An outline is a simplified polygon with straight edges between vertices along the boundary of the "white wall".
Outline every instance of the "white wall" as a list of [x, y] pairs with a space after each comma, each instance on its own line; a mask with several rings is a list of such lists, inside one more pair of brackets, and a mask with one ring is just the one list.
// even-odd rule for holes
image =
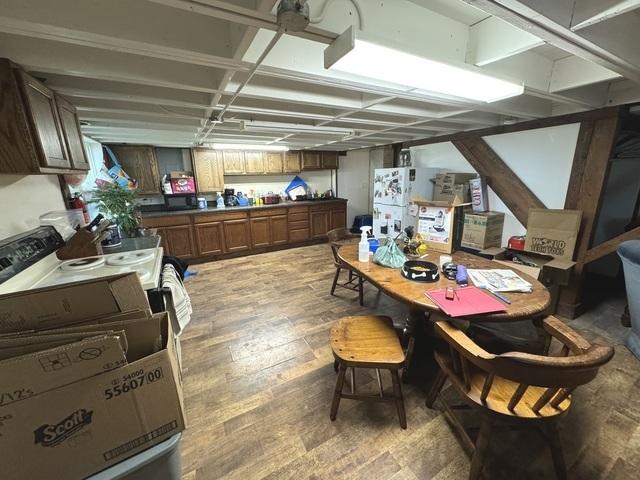
[[[236, 192], [240, 191], [246, 194], [252, 189], [257, 192], [266, 193], [270, 191], [279, 194], [284, 191], [296, 174], [287, 174], [283, 175], [269, 175], [225, 176], [225, 188], [234, 188]], [[335, 179], [332, 179], [333, 170], [322, 170], [320, 171], [310, 171], [302, 172], [297, 175], [308, 184], [312, 191], [324, 192], [332, 188], [335, 190]]]
[[2, 211], [0, 226], [0, 240], [39, 226], [38, 218], [41, 214], [55, 210], [64, 210], [65, 206], [60, 189], [58, 178], [54, 175], [11, 175], [1, 174], [0, 179], [0, 204]]
[[370, 149], [348, 151], [345, 157], [339, 157], [340, 161], [338, 173], [338, 195], [348, 200], [347, 207], [347, 227], [350, 227], [353, 223], [355, 216], [370, 213], [372, 203], [370, 199], [370, 188], [372, 184], [369, 177], [370, 165]]
[[[489, 145], [548, 208], [563, 208], [580, 124], [572, 124], [559, 126], [483, 137]], [[451, 142], [445, 142], [411, 148], [413, 166], [444, 168], [450, 171], [467, 172], [476, 172]], [[526, 233], [526, 229], [493, 191], [489, 188], [489, 205], [491, 210], [505, 212], [505, 223], [502, 242], [505, 246], [511, 235], [522, 235]]]

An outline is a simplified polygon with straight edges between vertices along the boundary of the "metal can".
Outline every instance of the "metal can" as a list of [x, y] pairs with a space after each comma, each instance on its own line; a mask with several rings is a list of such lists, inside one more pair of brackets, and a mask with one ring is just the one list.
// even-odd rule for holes
[[199, 197], [197, 198], [198, 208], [201, 209], [206, 209], [207, 207], [207, 201], [205, 197]]

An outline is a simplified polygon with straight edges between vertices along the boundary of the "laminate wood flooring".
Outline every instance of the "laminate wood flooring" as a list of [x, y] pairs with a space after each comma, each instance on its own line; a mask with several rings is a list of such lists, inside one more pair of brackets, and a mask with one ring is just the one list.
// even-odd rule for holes
[[[406, 316], [407, 308], [365, 284], [365, 307], [358, 306], [357, 293], [338, 288], [334, 297], [329, 294], [334, 269], [328, 245], [317, 245], [191, 266], [199, 274], [186, 282], [194, 308], [193, 318], [182, 336], [184, 394], [188, 424], [182, 440], [183, 478], [187, 480], [232, 479], [302, 480], [339, 479], [413, 480], [420, 479], [466, 479], [470, 462], [440, 411], [427, 409], [424, 404], [428, 383], [403, 386], [409, 429], [401, 431], [393, 405], [342, 400], [336, 422], [328, 420], [335, 379], [328, 339], [331, 323], [340, 316], [375, 313], [388, 315], [400, 323]], [[618, 321], [624, 305], [622, 297], [601, 305], [571, 324], [589, 338], [616, 345], [616, 355], [594, 382], [575, 393], [573, 407], [560, 425], [570, 479], [637, 479], [640, 465], [640, 363], [622, 345], [626, 331]], [[485, 479], [554, 479], [549, 451], [540, 436], [524, 431], [495, 433], [485, 469]], [[358, 390], [376, 392], [377, 382], [370, 372], [360, 371], [357, 377]], [[385, 387], [391, 389], [391, 378], [382, 376]], [[446, 389], [443, 395], [453, 395], [453, 389]], [[473, 427], [473, 416], [467, 422]]]

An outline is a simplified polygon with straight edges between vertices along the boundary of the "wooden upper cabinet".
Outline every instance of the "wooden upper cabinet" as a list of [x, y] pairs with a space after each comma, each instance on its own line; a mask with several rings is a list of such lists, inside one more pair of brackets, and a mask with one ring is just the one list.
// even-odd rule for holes
[[55, 95], [55, 100], [64, 135], [66, 148], [68, 153], [72, 168], [79, 170], [89, 170], [90, 166], [88, 162], [84, 146], [76, 109], [71, 103], [59, 95]]
[[109, 145], [126, 173], [132, 178], [138, 181], [138, 193], [142, 195], [151, 195], [160, 194], [161, 190], [159, 168], [158, 162], [154, 148], [150, 146], [128, 145]]
[[265, 160], [266, 173], [282, 173], [284, 169], [284, 163], [283, 156], [284, 158], [283, 152], [266, 152], [265, 154], [266, 162]]
[[302, 151], [302, 170], [314, 170], [321, 169], [321, 157], [320, 152], [314, 151]]
[[40, 154], [40, 160], [43, 167], [65, 168], [70, 170], [71, 166], [66, 147], [62, 127], [58, 113], [53, 92], [38, 81], [20, 69], [15, 69], [16, 74], [22, 91], [31, 124], [35, 142]]
[[299, 173], [301, 170], [301, 156], [300, 152], [296, 151], [288, 151], [290, 152], [285, 152], [284, 157], [284, 167], [283, 171], [286, 173]]
[[266, 170], [265, 169], [265, 160], [263, 152], [259, 151], [244, 151], [245, 165], [245, 174], [264, 174]]
[[232, 175], [245, 174], [244, 155], [242, 151], [237, 150], [235, 151], [222, 151], [223, 163], [223, 169], [225, 175]]
[[193, 161], [193, 165], [197, 188], [198, 193], [203, 193], [222, 192], [224, 188], [223, 165], [221, 152], [213, 149], [197, 148], [192, 149]]
[[338, 169], [338, 153], [336, 152], [323, 151], [321, 154], [321, 163], [323, 169]]

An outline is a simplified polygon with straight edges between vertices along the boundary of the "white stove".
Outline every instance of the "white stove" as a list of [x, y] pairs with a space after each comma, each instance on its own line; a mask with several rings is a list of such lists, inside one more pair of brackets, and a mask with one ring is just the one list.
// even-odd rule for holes
[[7, 293], [67, 283], [132, 272], [138, 273], [143, 289], [148, 290], [160, 287], [163, 251], [162, 247], [74, 259], [63, 261], [57, 258], [55, 252], [49, 254], [0, 283], [0, 294]]

